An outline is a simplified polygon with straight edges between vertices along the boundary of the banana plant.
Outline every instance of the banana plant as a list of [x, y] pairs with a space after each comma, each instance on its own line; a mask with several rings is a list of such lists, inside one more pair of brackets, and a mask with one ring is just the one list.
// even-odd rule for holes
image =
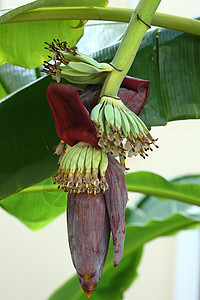
[[[134, 210], [126, 209], [127, 230], [125, 226], [125, 210], [128, 197], [127, 190], [186, 202], [186, 206], [200, 205], [199, 197], [200, 193], [198, 178], [192, 178], [192, 183], [185, 184], [171, 183], [155, 174], [145, 172], [123, 175], [127, 171], [126, 158], [139, 155], [145, 159], [154, 148], [158, 148], [157, 140], [149, 133], [152, 125], [163, 125], [171, 120], [197, 118], [200, 99], [200, 89], [196, 83], [200, 76], [198, 65], [199, 56], [189, 56], [188, 52], [198, 51], [200, 44], [199, 34], [200, 21], [155, 13], [160, 0], [140, 0], [135, 10], [105, 8], [107, 1], [55, 1], [45, 2], [38, 0], [34, 2], [2, 14], [0, 29], [2, 35], [0, 55], [0, 93], [2, 97], [0, 104], [1, 140], [3, 155], [9, 155], [9, 162], [2, 161], [0, 178], [1, 178], [0, 206], [34, 230], [42, 228], [67, 209], [68, 237], [72, 259], [81, 287], [89, 298], [95, 289], [93, 300], [115, 294], [115, 299], [121, 299], [123, 293], [135, 278], [144, 243], [160, 235], [172, 233], [178, 229], [193, 226], [199, 223], [199, 210], [195, 215], [189, 214], [185, 217], [180, 208], [178, 215], [161, 216], [161, 221], [156, 223], [154, 214], [147, 222], [143, 222], [142, 231], [135, 221]], [[89, 19], [107, 19], [111, 20], [130, 23], [125, 31], [120, 29], [109, 46], [104, 42], [91, 53], [89, 44], [90, 36], [85, 25], [86, 39], [80, 40], [81, 51], [75, 46], [83, 34], [85, 21]], [[172, 79], [173, 73], [165, 70], [174, 65], [174, 53], [178, 54], [192, 74], [185, 92], [183, 81], [184, 72], [176, 73], [176, 82], [183, 89], [176, 94]], [[80, 291], [77, 278], [73, 278], [49, 298], [54, 299], [84, 299], [85, 295]], [[151, 24], [183, 31], [155, 30], [146, 33]], [[111, 267], [113, 260], [111, 246], [109, 247], [110, 232], [112, 237], [115, 271]], [[17, 127], [14, 131], [4, 116], [8, 116]], [[127, 279], [119, 282], [117, 289], [113, 283], [119, 276]], [[150, 203], [153, 199], [148, 197], [136, 206], [141, 207], [144, 203]], [[52, 155], [52, 146], [56, 146], [54, 154], [59, 156], [58, 163]], [[23, 51], [20, 43], [21, 39], [28, 48]], [[50, 178], [40, 183], [40, 181], [54, 174], [54, 183]], [[180, 55], [179, 48], [183, 43], [185, 50]], [[12, 88], [16, 77], [21, 79]], [[9, 149], [4, 146], [9, 137]], [[163, 199], [159, 199], [154, 205], [160, 205]], [[42, 26], [41, 35], [35, 33]], [[25, 128], [26, 117], [30, 124]], [[17, 32], [16, 39], [13, 39], [13, 32]], [[24, 136], [28, 137], [24, 148]], [[10, 167], [12, 175], [5, 171]], [[103, 279], [97, 287], [101, 274]], [[35, 35], [34, 42], [29, 36]], [[148, 80], [133, 78], [137, 76]], [[111, 25], [104, 24], [105, 29]], [[169, 47], [173, 50], [170, 56]], [[12, 156], [14, 150], [17, 156]]]

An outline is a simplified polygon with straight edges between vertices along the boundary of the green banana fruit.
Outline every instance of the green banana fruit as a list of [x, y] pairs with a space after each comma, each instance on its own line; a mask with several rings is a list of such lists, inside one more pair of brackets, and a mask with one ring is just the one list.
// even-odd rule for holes
[[88, 147], [84, 147], [80, 154], [78, 159], [77, 166], [78, 171], [82, 173], [84, 170], [85, 160]]
[[75, 152], [73, 156], [72, 157], [69, 168], [70, 170], [70, 172], [75, 173], [77, 169], [77, 162], [81, 153], [82, 152], [84, 148], [82, 147], [78, 147]]
[[101, 150], [98, 150], [94, 148], [93, 151], [92, 165], [92, 169], [96, 169], [97, 170], [99, 166], [101, 159]]
[[[98, 118], [99, 124], [101, 128], [101, 130], [103, 133], [105, 128], [104, 127], [105, 122], [104, 119], [105, 121], [104, 114], [104, 108], [103, 106], [99, 112]], [[101, 105], [103, 104], [101, 103], [100, 103]]]
[[101, 151], [101, 155], [100, 170], [100, 174], [102, 177], [105, 173], [107, 169], [108, 165], [108, 158], [107, 154], [103, 151]]
[[93, 74], [97, 73], [102, 72], [101, 69], [97, 68], [92, 65], [82, 62], [75, 62], [71, 61], [68, 63], [68, 67], [69, 67], [79, 72], [87, 73], [89, 74]]
[[[95, 75], [88, 74], [84, 76], [70, 76], [66, 74], [57, 73], [56, 76], [58, 76], [53, 78], [53, 79], [58, 81], [58, 78], [60, 82], [60, 78], [64, 78], [70, 82], [80, 84], [98, 84], [103, 83], [104, 80], [106, 76], [106, 73], [102, 73], [94, 74]], [[81, 74], [80, 72], [79, 75]]]
[[121, 117], [121, 115], [119, 110], [115, 105], [113, 109], [114, 111], [114, 121], [116, 131], [117, 129], [121, 129], [122, 122]]
[[97, 62], [96, 60], [89, 56], [83, 53], [76, 51], [76, 54], [74, 56], [76, 60], [77, 58], [77, 61], [79, 61], [87, 63], [92, 65], [97, 68], [101, 68], [101, 63]]
[[63, 163], [63, 169], [67, 171], [69, 174], [70, 170], [70, 167], [71, 161], [73, 157], [73, 156], [77, 150], [75, 147], [72, 147], [70, 150]]
[[121, 119], [122, 127], [122, 131], [124, 136], [127, 137], [127, 136], [130, 132], [130, 127], [129, 122], [125, 113], [121, 110], [120, 109]]
[[95, 60], [91, 57], [85, 54], [79, 52], [74, 49], [69, 48], [66, 42], [61, 42], [58, 40], [54, 40], [51, 44], [45, 43], [50, 47], [46, 47], [46, 49], [52, 52], [52, 57], [55, 64], [53, 65], [45, 61], [44, 66], [43, 72], [44, 72], [52, 76], [53, 79], [59, 82], [62, 77], [68, 80], [73, 83], [92, 84], [102, 83], [106, 76], [108, 72], [111, 72], [114, 68], [110, 64], [106, 63], [100, 63]]
[[102, 106], [102, 104], [100, 103], [96, 105], [92, 110], [90, 115], [90, 119], [94, 122], [97, 122], [98, 120], [99, 113]]
[[92, 146], [88, 146], [85, 160], [85, 171], [89, 173], [89, 174], [91, 173], [91, 169], [93, 156], [93, 148]]
[[105, 104], [104, 111], [105, 119], [106, 119], [109, 126], [112, 125], [114, 126], [114, 115], [113, 106], [111, 104], [107, 104], [106, 106]]
[[107, 154], [103, 151], [101, 151], [101, 155], [100, 172], [101, 177], [100, 181], [100, 185], [101, 189], [102, 190], [104, 194], [107, 189], [108, 191], [108, 185], [105, 175], [108, 165], [108, 158]]
[[101, 150], [96, 150], [98, 149], [93, 148], [93, 152], [92, 167], [91, 183], [93, 190], [95, 196], [96, 194], [96, 193], [100, 192], [100, 189], [98, 175], [99, 166], [101, 159]]
[[132, 139], [135, 140], [137, 139], [137, 135], [141, 134], [140, 133], [140, 129], [135, 121], [133, 116], [132, 114], [128, 112], [123, 112], [125, 113], [127, 118], [129, 122], [130, 127], [130, 131]]

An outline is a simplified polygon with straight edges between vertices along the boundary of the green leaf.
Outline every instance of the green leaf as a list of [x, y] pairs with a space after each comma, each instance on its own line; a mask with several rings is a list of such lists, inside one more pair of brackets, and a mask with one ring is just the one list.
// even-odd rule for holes
[[[127, 28], [127, 24], [123, 24], [114, 22], [110, 22], [108, 27], [107, 22], [96, 23], [94, 22], [91, 24], [86, 24], [85, 29], [85, 34], [78, 43], [78, 47], [85, 53], [94, 52], [107, 46], [114, 43], [119, 41], [124, 33], [125, 29]], [[8, 94], [13, 92], [29, 83], [30, 83], [43, 76], [45, 76], [45, 73], [41, 72], [42, 67], [37, 69], [26, 69], [22, 67], [13, 65], [7, 63], [0, 67], [0, 81], [4, 89]], [[88, 36], [92, 37], [92, 44], [88, 42]], [[0, 98], [1, 99], [7, 95], [3, 93]], [[104, 35], [106, 30], [106, 36]]]
[[35, 68], [42, 65], [45, 60], [49, 60], [48, 58], [49, 52], [43, 48], [45, 47], [44, 42], [51, 42], [55, 37], [62, 41], [66, 39], [70, 47], [74, 47], [81, 37], [84, 31], [84, 27], [78, 27], [80, 20], [55, 20], [14, 23], [3, 23], [6, 21], [21, 13], [39, 8], [52, 7], [73, 7], [77, 6], [81, 7], [83, 6], [90, 7], [94, 5], [97, 6], [103, 6], [107, 5], [108, 1], [102, 0], [88, 1], [90, 0], [49, 0], [47, 1], [40, 0], [21, 6], [8, 12], [1, 12], [4, 13], [0, 18], [0, 34], [1, 38], [0, 43], [0, 66], [8, 62], [8, 63], [18, 65], [27, 68]]
[[[45, 77], [32, 83], [10, 95], [0, 102], [0, 142], [1, 152], [0, 163], [1, 167], [0, 172], [0, 199], [24, 188], [34, 184], [48, 177], [52, 174], [56, 172], [56, 159], [52, 157], [52, 148], [59, 142], [55, 132], [53, 119], [46, 98], [46, 89], [51, 80], [49, 77]], [[165, 124], [167, 119], [189, 119], [197, 117], [197, 112], [194, 108], [198, 110], [200, 103], [200, 96], [199, 85], [195, 83], [200, 81], [200, 74], [197, 67], [193, 67], [199, 65], [199, 55], [188, 55], [195, 50], [200, 49], [200, 40], [197, 36], [164, 30], [157, 35], [157, 31], [153, 30], [146, 35], [142, 43], [134, 63], [129, 74], [138, 77], [151, 80], [151, 85], [150, 94], [147, 103], [142, 111], [141, 116], [147, 125], [160, 125]], [[104, 23], [104, 29], [97, 45], [97, 48], [93, 47], [94, 55], [99, 61], [110, 61], [112, 58], [118, 46], [118, 40], [123, 32], [119, 29], [119, 36], [115, 33], [112, 41], [112, 31], [114, 28], [112, 23], [112, 30], [106, 30], [106, 26], [110, 27]], [[164, 56], [166, 50], [165, 58], [169, 54], [168, 47], [176, 58], [176, 63], [172, 57], [171, 70], [166, 76], [173, 77], [176, 73], [176, 81], [172, 82], [169, 80], [170, 84], [164, 79], [160, 77], [160, 69], [165, 65]], [[92, 42], [90, 31], [95, 32], [95, 26], [87, 26], [87, 35], [84, 35], [80, 50], [84, 49], [83, 45], [86, 45], [85, 50], [89, 51], [88, 45]], [[110, 47], [105, 47], [103, 36], [110, 38]], [[181, 87], [186, 83], [190, 85], [187, 92], [183, 87], [183, 93]], [[179, 88], [179, 94], [173, 95], [174, 87]], [[162, 87], [167, 85], [167, 91]], [[171, 95], [170, 101], [166, 100]], [[162, 58], [158, 57], [162, 52]], [[180, 105], [183, 98], [184, 103]], [[190, 76], [190, 80], [185, 80]], [[9, 148], [4, 146], [9, 144]], [[177, 71], [177, 65], [180, 67]], [[118, 23], [117, 28], [120, 27]], [[10, 159], [3, 159], [6, 157]]]
[[192, 178], [197, 180], [198, 184], [182, 184], [178, 183], [170, 182], [166, 180], [162, 177], [156, 174], [149, 172], [137, 172], [133, 173], [126, 174], [126, 179], [127, 187], [128, 191], [143, 193], [148, 195], [152, 195], [167, 198], [172, 198], [180, 201], [189, 203], [191, 204], [200, 206], [200, 181], [199, 176], [195, 176]]
[[[50, 178], [34, 186], [24, 190], [20, 193], [17, 193], [8, 197], [0, 202], [0, 206], [9, 213], [17, 218], [31, 229], [33, 230], [37, 230], [41, 229], [56, 218], [57, 216], [66, 211], [67, 199], [67, 194], [63, 192], [62, 193], [57, 190], [52, 189], [52, 179]], [[51, 189], [47, 190], [50, 185]]]
[[85, 26], [84, 30], [84, 34], [80, 41], [79, 41], [77, 45], [80, 50], [82, 53], [86, 53], [92, 56], [98, 57], [98, 51], [102, 51], [103, 50], [105, 57], [99, 57], [102, 61], [106, 59], [106, 48], [108, 51], [110, 47], [112, 47], [121, 40], [129, 24], [117, 22], [109, 22], [109, 23], [104, 21], [98, 22], [100, 21], [92, 21], [92, 23], [87, 23]]
[[1, 83], [0, 84], [0, 99], [5, 97], [6, 95], [7, 97], [7, 91], [6, 93], [5, 89]]
[[94, 6], [99, 7], [103, 7], [107, 5], [109, 1], [105, 0], [47, 0], [49, 1], [43, 0], [37, 0], [19, 7], [8, 12], [0, 18], [0, 23], [6, 22], [8, 20], [19, 14], [24, 13], [27, 11], [32, 10], [36, 10], [34, 9], [49, 7], [47, 8], [54, 7], [92, 7]]
[[20, 190], [32, 185], [48, 177], [57, 170], [57, 158], [53, 154], [53, 147], [58, 144], [59, 140], [56, 135], [53, 118], [46, 97], [46, 89], [51, 81], [50, 77], [46, 76], [42, 79], [38, 79], [35, 83], [28, 84], [25, 88], [19, 90], [2, 99], [0, 103], [0, 145], [1, 149], [0, 164], [0, 199]]
[[64, 21], [38, 21], [32, 22], [0, 24], [0, 33], [1, 37], [0, 46], [0, 66], [7, 62], [13, 64], [21, 66], [25, 68], [35, 68], [42, 65], [45, 60], [49, 60], [48, 55], [49, 55], [48, 51], [44, 49], [45, 45], [44, 42], [51, 42], [55, 37], [61, 40], [67, 40], [70, 47], [73, 47], [78, 41], [81, 37], [84, 31], [84, 27], [78, 28], [74, 28], [79, 25], [79, 21]]
[[[40, 69], [27, 69], [7, 63], [0, 67], [0, 81], [5, 90], [7, 94], [9, 94], [26, 85], [31, 82], [35, 81], [38, 78], [45, 76], [44, 72], [40, 72]], [[0, 99], [4, 97], [0, 97], [0, 98]]]
[[[145, 226], [151, 220], [157, 220], [162, 221], [169, 218], [173, 215], [177, 214], [193, 220], [199, 222], [200, 222], [200, 207], [179, 201], [174, 200], [173, 193], [168, 193], [168, 199], [162, 199], [163, 193], [161, 188], [160, 192], [156, 193], [158, 197], [155, 197], [155, 195], [152, 191], [149, 196], [142, 196], [131, 208], [127, 210], [126, 214], [126, 218], [127, 224], [134, 224], [134, 226]], [[191, 190], [194, 195], [193, 189], [196, 190], [200, 189], [200, 175], [191, 175], [178, 178], [166, 183], [170, 185], [174, 191], [177, 186], [179, 191], [188, 193], [188, 190], [191, 186]], [[133, 190], [128, 183], [129, 192]], [[135, 175], [138, 173], [142, 173], [144, 172], [137, 172], [131, 174]], [[133, 181], [138, 176], [133, 176], [132, 179]], [[130, 181], [130, 176], [128, 180], [126, 176], [126, 181]], [[140, 174], [139, 175], [138, 179], [141, 179]], [[149, 177], [149, 173], [145, 172]]]
[[[200, 58], [198, 54], [200, 49], [200, 38], [192, 35], [186, 34], [184, 36], [178, 32], [171, 31], [167, 32], [162, 31], [159, 35], [159, 68], [161, 83], [161, 87], [167, 114], [167, 120], [177, 120], [185, 118], [189, 119], [190, 117], [198, 119], [200, 118], [200, 87], [198, 83], [200, 76], [200, 70], [199, 66], [200, 62]], [[171, 69], [172, 64], [176, 64], [176, 68]], [[188, 59], [187, 57], [192, 57]]]
[[[132, 251], [136, 250], [142, 246], [147, 242], [159, 236], [170, 235], [168, 234], [177, 233], [179, 230], [198, 225], [200, 221], [200, 207], [177, 201], [172, 197], [164, 201], [160, 197], [162, 197], [162, 193], [159, 198], [152, 196], [144, 196], [140, 198], [140, 200], [126, 209], [126, 215], [127, 233], [132, 236], [132, 240], [125, 240], [125, 249], [128, 248], [128, 253]], [[172, 181], [171, 184], [179, 184], [184, 190], [186, 186], [190, 185], [195, 188], [200, 188], [200, 175], [196, 175], [192, 176], [187, 176], [178, 178]], [[132, 174], [142, 173], [144, 172], [138, 172]], [[137, 178], [131, 178], [134, 180]], [[127, 255], [125, 250], [125, 256]], [[126, 180], [127, 182], [127, 175]]]

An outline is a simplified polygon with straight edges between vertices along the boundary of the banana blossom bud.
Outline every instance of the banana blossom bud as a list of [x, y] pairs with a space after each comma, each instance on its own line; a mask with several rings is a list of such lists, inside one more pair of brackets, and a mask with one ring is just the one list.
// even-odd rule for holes
[[109, 184], [109, 189], [104, 193], [101, 192], [95, 195], [91, 194], [68, 194], [67, 211], [68, 237], [72, 260], [77, 272], [82, 288], [89, 297], [93, 292], [102, 274], [106, 258], [109, 243], [110, 231], [111, 229], [113, 242], [114, 258], [114, 268], [118, 265], [122, 257], [124, 247], [125, 231], [125, 209], [128, 197], [124, 173], [122, 168], [116, 159], [109, 155], [108, 161], [108, 167], [106, 173], [106, 177]]

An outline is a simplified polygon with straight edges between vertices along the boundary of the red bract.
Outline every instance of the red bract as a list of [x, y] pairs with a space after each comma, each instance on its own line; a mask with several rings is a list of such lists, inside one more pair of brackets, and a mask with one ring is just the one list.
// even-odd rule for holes
[[136, 114], [139, 115], [147, 100], [149, 95], [150, 85], [150, 81], [148, 81], [136, 78], [131, 78], [133, 77], [126, 76], [123, 81], [120, 89], [118, 95], [124, 104], [132, 111]]
[[[52, 82], [47, 89], [47, 96], [54, 120], [56, 131], [59, 138], [71, 146], [75, 145], [79, 141], [87, 142], [96, 148], [98, 148], [97, 132], [93, 126], [87, 111], [91, 112], [92, 108], [96, 105], [100, 94], [101, 86], [97, 85], [88, 86], [84, 91], [81, 89], [67, 84]], [[122, 86], [119, 90], [118, 96], [119, 96], [124, 104], [131, 110], [138, 115], [141, 111], [147, 100], [149, 92], [150, 85], [149, 81], [139, 79], [126, 76], [122, 83]]]
[[[136, 114], [139, 115], [146, 102], [148, 98], [150, 86], [150, 82], [148, 81], [130, 77], [126, 76], [123, 81], [120, 89], [119, 90], [118, 95], [123, 103], [132, 111]], [[84, 92], [80, 94], [80, 97], [84, 105], [90, 113], [94, 107], [97, 103], [101, 90], [101, 86], [99, 85], [88, 85], [84, 91]]]
[[96, 148], [98, 148], [97, 141], [97, 134], [95, 128], [94, 128], [86, 110], [80, 99], [80, 94], [83, 90], [73, 86], [67, 84], [59, 83], [52, 82], [47, 89], [47, 96], [54, 120], [56, 131], [59, 138], [64, 141], [71, 146], [75, 145], [79, 141], [87, 142]]
[[128, 195], [127, 191], [125, 178], [124, 173], [122, 167], [115, 158], [113, 158], [109, 153], [109, 162], [108, 167], [106, 173], [106, 177], [109, 187], [109, 188], [105, 193], [105, 199], [109, 217], [113, 243], [114, 259], [114, 266], [116, 267], [119, 263], [122, 257], [124, 247], [125, 233], [125, 210], [128, 199]]

